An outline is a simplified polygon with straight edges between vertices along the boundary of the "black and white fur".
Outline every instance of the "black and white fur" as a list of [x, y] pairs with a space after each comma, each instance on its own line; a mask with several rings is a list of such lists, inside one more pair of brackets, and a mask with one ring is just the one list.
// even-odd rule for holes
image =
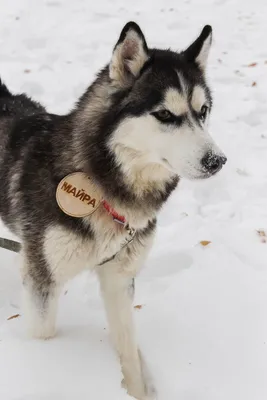
[[[185, 51], [178, 53], [167, 50], [149, 49], [138, 25], [132, 22], [125, 26], [115, 47], [109, 64], [98, 75], [96, 79], [77, 103], [73, 111], [65, 116], [48, 114], [44, 108], [24, 95], [12, 95], [4, 84], [0, 84], [0, 211], [3, 221], [21, 239], [23, 260], [22, 273], [24, 288], [25, 314], [30, 334], [34, 337], [46, 339], [54, 336], [58, 297], [65, 282], [86, 268], [93, 270], [98, 274], [112, 337], [120, 360], [125, 385], [129, 393], [140, 400], [149, 400], [157, 398], [136, 341], [132, 313], [132, 304], [134, 292], [134, 278], [140, 269], [153, 241], [157, 214], [181, 178], [200, 179], [209, 177], [220, 170], [226, 159], [208, 134], [208, 118], [212, 105], [211, 94], [205, 80], [205, 70], [211, 42], [211, 28], [206, 26], [196, 41]], [[125, 236], [125, 228], [116, 223], [101, 205], [92, 216], [84, 218], [73, 218], [63, 213], [56, 203], [56, 188], [62, 178], [76, 171], [83, 171], [92, 178], [103, 196], [117, 212], [125, 217], [130, 227], [136, 229], [136, 236], [131, 244], [119, 252], [115, 259], [99, 267], [101, 261], [110, 257], [118, 251]]]

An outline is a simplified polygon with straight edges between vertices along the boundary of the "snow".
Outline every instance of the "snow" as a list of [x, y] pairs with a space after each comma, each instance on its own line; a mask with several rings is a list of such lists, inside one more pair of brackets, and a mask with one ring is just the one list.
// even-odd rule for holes
[[[267, 1], [217, 0], [144, 1], [100, 0], [93, 2], [87, 0], [1, 1], [0, 26], [0, 72], [3, 79], [13, 91], [25, 91], [46, 105], [51, 112], [65, 113], [91, 81], [98, 69], [108, 61], [113, 47], [124, 24], [130, 19], [140, 23], [150, 45], [183, 50], [207, 22], [214, 27], [214, 39], [208, 74], [214, 93], [215, 104], [211, 122], [213, 136], [227, 155], [229, 161], [217, 177], [202, 182], [183, 181], [160, 215], [157, 240], [144, 269], [137, 281], [136, 304], [143, 306], [135, 314], [140, 345], [148, 361], [161, 400], [267, 400], [267, 245], [257, 231], [267, 229], [267, 48], [265, 44]], [[20, 313], [20, 297], [19, 256], [0, 249], [0, 398], [4, 400], [125, 400], [130, 398], [120, 386], [121, 376], [119, 365], [109, 340], [107, 325], [96, 279], [93, 275], [85, 273], [70, 283], [62, 295], [58, 321], [59, 332], [55, 339], [41, 342], [28, 339], [25, 333], [23, 316], [10, 320], [6, 318]], [[12, 237], [1, 225], [1, 236]], [[212, 242], [206, 246], [199, 244], [203, 239]]]

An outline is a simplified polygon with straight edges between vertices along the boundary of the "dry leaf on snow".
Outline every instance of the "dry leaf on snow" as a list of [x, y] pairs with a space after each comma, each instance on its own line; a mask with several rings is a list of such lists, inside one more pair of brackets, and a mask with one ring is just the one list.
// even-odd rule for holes
[[247, 66], [249, 67], [253, 67], [257, 66], [257, 62], [252, 62], [254, 63], [251, 63]]
[[211, 242], [212, 241], [204, 240], [199, 242], [201, 243], [200, 244], [205, 247], [206, 246], [210, 244]]
[[134, 306], [134, 308], [139, 310], [142, 309], [143, 305], [138, 305]]
[[258, 231], [257, 229], [257, 232], [260, 238], [261, 238], [261, 242], [264, 243], [266, 243], [267, 241], [267, 237], [266, 233], [263, 229], [259, 229]]
[[20, 317], [20, 314], [17, 314], [13, 315], [6, 319], [9, 320], [7, 321]]

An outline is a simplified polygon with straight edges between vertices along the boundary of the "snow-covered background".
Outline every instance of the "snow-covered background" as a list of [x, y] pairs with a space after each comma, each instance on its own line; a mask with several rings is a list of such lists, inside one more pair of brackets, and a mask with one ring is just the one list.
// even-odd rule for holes
[[[13, 91], [25, 91], [45, 104], [52, 113], [66, 113], [92, 80], [96, 71], [108, 61], [113, 47], [124, 24], [131, 19], [140, 24], [146, 35], [149, 45], [182, 49], [193, 40], [206, 23], [214, 27], [214, 41], [209, 64], [209, 79], [214, 92], [215, 105], [211, 122], [212, 134], [228, 156], [228, 163], [219, 175], [205, 182], [183, 182], [161, 213], [157, 240], [146, 266], [137, 281], [136, 305], [143, 305], [135, 313], [140, 345], [149, 363], [161, 400], [267, 400], [267, 244], [263, 235], [267, 224], [267, 2], [263, 0], [164, 0], [160, 1], [86, 0], [0, 0], [0, 75]], [[21, 314], [20, 299], [19, 256], [0, 249], [0, 400], [125, 400], [130, 398], [120, 386], [121, 376], [119, 366], [110, 344], [104, 312], [95, 276], [84, 274], [69, 284], [62, 296], [58, 320], [59, 334], [54, 340], [43, 342], [30, 340], [25, 335], [22, 316], [8, 321], [11, 315]], [[1, 225], [0, 235], [11, 236]], [[205, 247], [199, 243], [204, 240], [212, 242]]]

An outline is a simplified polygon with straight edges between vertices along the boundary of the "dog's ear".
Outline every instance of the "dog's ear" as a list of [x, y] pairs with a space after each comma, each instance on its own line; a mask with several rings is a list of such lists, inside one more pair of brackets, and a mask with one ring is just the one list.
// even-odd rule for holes
[[148, 50], [145, 38], [139, 26], [135, 22], [130, 22], [125, 25], [122, 31], [118, 41], [115, 46], [109, 68], [109, 75], [115, 86], [120, 87], [128, 87], [132, 84], [134, 79], [137, 78], [141, 70], [148, 58]]
[[183, 53], [183, 54], [188, 61], [197, 63], [201, 70], [204, 72], [206, 67], [208, 56], [212, 41], [212, 30], [211, 26], [207, 25], [203, 28], [203, 29], [200, 35]]

